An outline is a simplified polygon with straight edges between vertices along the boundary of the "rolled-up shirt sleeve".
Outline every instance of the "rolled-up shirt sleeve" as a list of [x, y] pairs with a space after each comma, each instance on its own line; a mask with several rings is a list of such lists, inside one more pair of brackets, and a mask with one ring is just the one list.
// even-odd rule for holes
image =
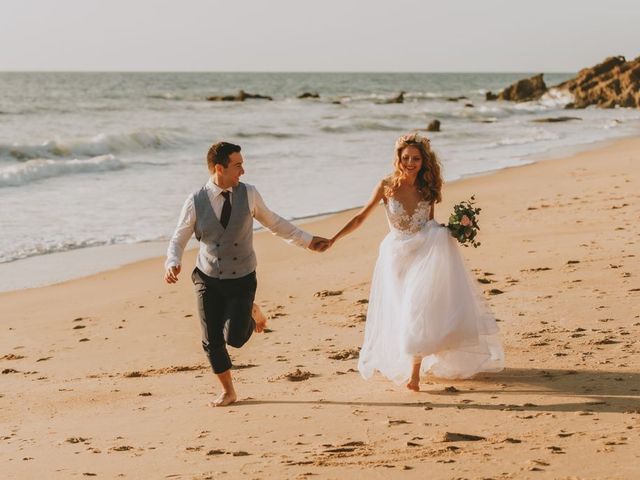
[[195, 209], [193, 195], [190, 195], [184, 203], [174, 234], [171, 238], [167, 252], [167, 258], [165, 264], [165, 268], [181, 265], [184, 250], [189, 240], [193, 234], [196, 221]]
[[308, 248], [314, 236], [297, 227], [290, 222], [276, 214], [267, 207], [258, 191], [252, 185], [251, 188], [253, 197], [253, 205], [250, 205], [253, 209], [252, 213], [255, 219], [274, 234], [280, 237], [289, 243], [305, 248]]

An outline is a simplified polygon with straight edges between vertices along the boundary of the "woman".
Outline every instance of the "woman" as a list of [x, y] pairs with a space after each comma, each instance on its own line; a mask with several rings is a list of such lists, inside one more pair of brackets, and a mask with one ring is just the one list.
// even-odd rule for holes
[[377, 185], [369, 202], [331, 240], [331, 245], [360, 226], [380, 202], [384, 201], [390, 232], [381, 243], [371, 287], [364, 341], [360, 354], [359, 370], [366, 380], [377, 370], [398, 384], [406, 383], [410, 390], [419, 391], [420, 373], [430, 371], [436, 376], [448, 378], [468, 378], [479, 372], [498, 371], [503, 368], [504, 357], [496, 323], [461, 257], [458, 246], [446, 227], [434, 221], [434, 204], [441, 202], [442, 181], [439, 162], [427, 138], [414, 133], [400, 137], [395, 144], [395, 171]]

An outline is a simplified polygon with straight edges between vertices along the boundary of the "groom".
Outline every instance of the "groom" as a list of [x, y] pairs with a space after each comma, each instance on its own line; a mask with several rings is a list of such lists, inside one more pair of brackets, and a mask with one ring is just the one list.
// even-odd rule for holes
[[257, 284], [255, 271], [257, 263], [253, 245], [253, 222], [254, 218], [271, 231], [290, 243], [316, 251], [325, 251], [329, 245], [328, 239], [313, 237], [268, 209], [254, 186], [240, 182], [240, 176], [244, 174], [243, 159], [240, 146], [225, 142], [218, 142], [208, 150], [207, 161], [210, 177], [206, 185], [188, 197], [183, 206], [176, 230], [169, 244], [166, 263], [165, 281], [170, 284], [177, 282], [181, 269], [181, 260], [185, 246], [194, 233], [200, 243], [196, 266], [192, 274], [192, 280], [195, 286], [202, 331], [202, 344], [213, 370], [221, 384], [223, 391], [210, 406], [226, 406], [236, 401], [237, 397], [233, 384], [231, 372], [232, 365], [226, 345], [240, 348], [248, 341], [253, 331], [262, 332], [266, 322], [262, 315], [251, 315]]

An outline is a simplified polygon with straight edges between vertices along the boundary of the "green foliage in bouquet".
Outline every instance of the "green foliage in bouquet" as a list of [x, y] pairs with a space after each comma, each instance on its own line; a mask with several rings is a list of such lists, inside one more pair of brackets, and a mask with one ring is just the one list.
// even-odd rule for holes
[[481, 208], [474, 207], [475, 196], [471, 196], [469, 200], [461, 202], [454, 206], [454, 212], [450, 215], [447, 227], [450, 231], [452, 236], [457, 239], [459, 243], [466, 247], [470, 245], [476, 248], [482, 244], [475, 239], [480, 229], [478, 222], [478, 216]]

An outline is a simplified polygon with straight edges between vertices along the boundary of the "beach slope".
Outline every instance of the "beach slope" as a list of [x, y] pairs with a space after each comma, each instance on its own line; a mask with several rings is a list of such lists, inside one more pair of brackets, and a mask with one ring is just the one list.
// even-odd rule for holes
[[[435, 216], [444, 223], [453, 204], [475, 194], [481, 210], [481, 248], [462, 250], [498, 317], [506, 352], [506, 370], [466, 381], [448, 381], [427, 377], [416, 394], [379, 376], [364, 382], [355, 368], [363, 335], [369, 283], [379, 243], [388, 230], [381, 207], [362, 228], [323, 255], [289, 246], [267, 232], [256, 235], [260, 304], [270, 317], [269, 331], [254, 337], [244, 349], [231, 351], [240, 402], [226, 409], [206, 407], [218, 388], [201, 348], [199, 326], [190, 276], [195, 254], [189, 253], [178, 285], [163, 284], [163, 259], [144, 260], [112, 271], [48, 287], [0, 294], [0, 381], [0, 458], [3, 478], [282, 478], [547, 478], [637, 478], [640, 474], [640, 222], [640, 139], [625, 139], [562, 159], [545, 161], [448, 184]], [[308, 231], [329, 237], [354, 213], [345, 212], [305, 224]]]

